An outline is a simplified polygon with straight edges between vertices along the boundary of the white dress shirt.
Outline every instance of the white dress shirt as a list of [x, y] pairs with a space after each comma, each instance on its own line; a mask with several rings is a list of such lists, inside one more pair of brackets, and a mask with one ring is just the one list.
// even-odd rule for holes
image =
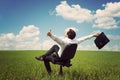
[[66, 46], [66, 45], [71, 44], [79, 44], [84, 41], [93, 37], [93, 35], [90, 35], [76, 39], [72, 39], [72, 40], [67, 37], [66, 37], [63, 39], [60, 38], [52, 34], [50, 37], [52, 39], [59, 44], [58, 47], [59, 45], [59, 49], [58, 54], [60, 58], [62, 54], [62, 53]]

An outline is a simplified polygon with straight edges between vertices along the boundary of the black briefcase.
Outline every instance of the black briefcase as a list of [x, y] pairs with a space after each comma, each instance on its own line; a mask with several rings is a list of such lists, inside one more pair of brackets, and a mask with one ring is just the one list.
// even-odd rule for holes
[[97, 38], [96, 36], [96, 39], [94, 41], [96, 45], [98, 48], [99, 49], [103, 48], [106, 44], [110, 41], [104, 33], [103, 31]]

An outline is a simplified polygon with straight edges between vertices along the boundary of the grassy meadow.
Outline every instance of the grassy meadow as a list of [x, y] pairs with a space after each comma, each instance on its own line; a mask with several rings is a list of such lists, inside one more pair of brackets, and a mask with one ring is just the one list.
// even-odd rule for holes
[[0, 80], [120, 80], [120, 52], [99, 51], [77, 51], [75, 57], [71, 60], [72, 66], [68, 68], [66, 67], [63, 68], [63, 74], [65, 75], [61, 76], [59, 74], [59, 66], [57, 65], [51, 64], [51, 69], [52, 67], [53, 72], [51, 76], [48, 75], [44, 66], [44, 64], [42, 61], [38, 61], [33, 57], [38, 56], [43, 54], [47, 51], [33, 50], [28, 50], [23, 51], [0, 51]]

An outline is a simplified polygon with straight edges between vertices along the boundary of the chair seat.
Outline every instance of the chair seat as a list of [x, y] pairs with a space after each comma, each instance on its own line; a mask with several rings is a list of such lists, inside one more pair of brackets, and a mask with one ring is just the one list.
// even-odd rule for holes
[[68, 67], [72, 66], [73, 65], [69, 63], [59, 62], [54, 63], [57, 64]]
[[47, 57], [51, 58], [50, 61], [51, 62], [54, 64], [60, 64], [58, 65], [69, 67], [73, 65], [71, 63], [70, 65], [70, 60], [68, 59], [69, 60], [64, 60], [55, 55], [51, 55]]
[[66, 61], [58, 61], [53, 63], [56, 64], [57, 64], [68, 67], [72, 66], [72, 63], [71, 65], [70, 60]]

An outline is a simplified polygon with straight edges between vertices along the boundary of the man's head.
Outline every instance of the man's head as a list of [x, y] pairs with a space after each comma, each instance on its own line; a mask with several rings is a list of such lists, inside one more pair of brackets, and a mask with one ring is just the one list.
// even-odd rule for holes
[[66, 36], [70, 39], [74, 39], [76, 36], [76, 32], [72, 29], [68, 29], [66, 33]]

